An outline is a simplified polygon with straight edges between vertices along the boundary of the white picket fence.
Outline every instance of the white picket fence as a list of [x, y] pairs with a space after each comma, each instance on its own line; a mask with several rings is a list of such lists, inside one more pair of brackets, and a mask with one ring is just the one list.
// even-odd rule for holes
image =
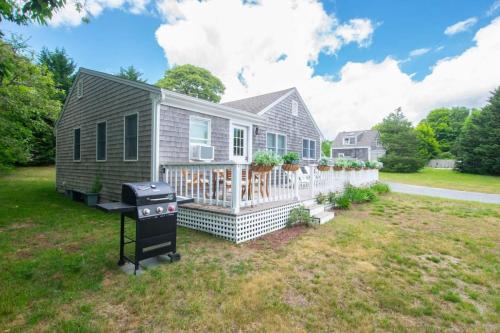
[[195, 202], [205, 204], [231, 208], [234, 213], [238, 213], [241, 208], [260, 205], [264, 203], [281, 201], [304, 200], [315, 197], [319, 193], [337, 192], [342, 191], [346, 184], [350, 184], [354, 186], [363, 186], [378, 181], [378, 170], [373, 169], [332, 171], [320, 172], [314, 167], [306, 167], [296, 172], [285, 172], [279, 165], [266, 173], [253, 172], [248, 164], [224, 163], [183, 164], [175, 163], [162, 166], [162, 179], [173, 187], [178, 196], [194, 198]]

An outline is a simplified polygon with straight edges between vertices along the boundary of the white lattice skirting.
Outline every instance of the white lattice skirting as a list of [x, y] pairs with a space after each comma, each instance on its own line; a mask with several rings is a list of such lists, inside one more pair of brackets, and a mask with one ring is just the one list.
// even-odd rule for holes
[[257, 238], [268, 233], [281, 229], [285, 227], [291, 210], [299, 206], [302, 202], [295, 202], [276, 207], [270, 208], [252, 213], [237, 215], [210, 212], [186, 208], [180, 208], [178, 216], [178, 224], [185, 227], [210, 233], [236, 243], [240, 243]]

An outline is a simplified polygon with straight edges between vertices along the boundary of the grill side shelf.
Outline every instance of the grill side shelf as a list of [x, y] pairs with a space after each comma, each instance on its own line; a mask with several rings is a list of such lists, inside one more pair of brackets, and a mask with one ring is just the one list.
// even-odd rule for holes
[[110, 213], [118, 212], [120, 213], [133, 212], [136, 208], [136, 206], [129, 205], [122, 202], [109, 202], [111, 203], [107, 203], [97, 204], [97, 208], [105, 212]]

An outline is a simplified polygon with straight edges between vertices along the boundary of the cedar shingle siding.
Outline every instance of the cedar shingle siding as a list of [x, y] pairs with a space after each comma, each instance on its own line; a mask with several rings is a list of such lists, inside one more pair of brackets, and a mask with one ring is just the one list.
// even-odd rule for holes
[[165, 105], [161, 105], [160, 114], [160, 163], [171, 163], [176, 162], [185, 163], [189, 162], [189, 125], [190, 116], [194, 116], [211, 120], [211, 145], [214, 146], [214, 153], [215, 161], [220, 162], [227, 162], [229, 159], [229, 120], [224, 118], [207, 115], [170, 106]]
[[[313, 139], [316, 140], [316, 158], [313, 160], [301, 160], [301, 164], [305, 165], [317, 162], [320, 157], [320, 148], [321, 134], [317, 129], [311, 116], [306, 110], [296, 92], [294, 92], [262, 115], [265, 120], [266, 126], [259, 126], [260, 130], [258, 135], [253, 135], [253, 152], [266, 149], [266, 133], [269, 132], [286, 135], [286, 142], [287, 152], [296, 151], [302, 158], [302, 142], [303, 138]], [[298, 101], [298, 116], [292, 116], [292, 100]]]
[[[140, 181], [146, 181], [151, 179], [151, 128], [152, 102], [149, 91], [82, 72], [77, 79], [83, 81], [83, 97], [77, 98], [76, 88], [70, 93], [64, 111], [57, 125], [56, 170], [56, 182], [57, 190], [62, 192], [66, 189], [75, 189], [87, 192], [91, 187], [96, 175], [100, 176], [103, 187], [101, 194], [101, 201], [120, 200], [121, 184], [125, 182]], [[124, 155], [124, 115], [137, 112], [139, 128], [138, 139], [138, 161], [128, 162], [123, 161]], [[107, 121], [107, 152], [106, 161], [96, 161], [96, 138], [97, 122]], [[73, 162], [73, 128], [81, 128], [81, 162]], [[74, 86], [79, 83], [75, 81]]]

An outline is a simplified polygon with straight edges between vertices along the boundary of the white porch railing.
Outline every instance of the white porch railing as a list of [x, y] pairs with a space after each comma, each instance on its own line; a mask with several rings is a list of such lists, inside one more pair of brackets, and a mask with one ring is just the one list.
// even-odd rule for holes
[[240, 208], [254, 206], [264, 203], [289, 200], [304, 200], [315, 197], [318, 193], [341, 192], [347, 183], [357, 186], [373, 183], [378, 180], [378, 170], [340, 171], [319, 172], [315, 167], [308, 167], [306, 172], [286, 172], [279, 166], [266, 173], [253, 172], [248, 164], [224, 163], [207, 163], [199, 164], [187, 163], [183, 164], [173, 163], [162, 166], [162, 179], [171, 185], [179, 196], [194, 198], [195, 202], [205, 204], [231, 208], [233, 212], [238, 213]]

